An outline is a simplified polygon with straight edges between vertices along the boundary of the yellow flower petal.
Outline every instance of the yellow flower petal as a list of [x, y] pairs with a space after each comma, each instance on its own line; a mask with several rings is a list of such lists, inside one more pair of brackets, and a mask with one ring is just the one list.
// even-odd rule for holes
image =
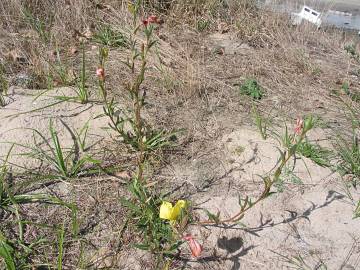
[[160, 209], [159, 217], [162, 219], [164, 219], [171, 220], [172, 216], [173, 208], [172, 204], [169, 202], [163, 201], [161, 206]]
[[171, 220], [176, 220], [180, 214], [182, 209], [185, 208], [186, 204], [186, 201], [182, 200], [179, 200], [175, 205], [172, 210], [171, 216]]

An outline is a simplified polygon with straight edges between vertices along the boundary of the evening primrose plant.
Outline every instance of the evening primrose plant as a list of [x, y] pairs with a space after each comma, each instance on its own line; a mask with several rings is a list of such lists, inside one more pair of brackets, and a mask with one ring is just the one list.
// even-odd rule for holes
[[[152, 152], [163, 147], [170, 145], [170, 141], [174, 134], [163, 131], [154, 131], [142, 117], [142, 111], [145, 104], [146, 92], [142, 85], [145, 79], [148, 62], [148, 56], [156, 41], [154, 37], [154, 30], [160, 19], [153, 15], [149, 16], [145, 19], [140, 20], [141, 1], [134, 1], [128, 8], [133, 17], [133, 30], [129, 39], [129, 55], [123, 63], [129, 69], [132, 79], [126, 83], [125, 88], [133, 104], [130, 116], [123, 112], [119, 115], [116, 101], [108, 95], [106, 87], [106, 62], [109, 52], [108, 47], [100, 47], [99, 54], [99, 66], [96, 71], [100, 90], [99, 95], [104, 105], [104, 114], [108, 117], [110, 127], [118, 133], [125, 144], [130, 146], [137, 154], [136, 172], [129, 184], [130, 198], [126, 199], [120, 198], [121, 203], [128, 209], [129, 219], [129, 226], [134, 229], [141, 241], [134, 246], [150, 252], [156, 256], [156, 269], [168, 269], [175, 255], [179, 252], [179, 248], [184, 242], [188, 242], [193, 254], [199, 255], [200, 246], [193, 237], [185, 233], [190, 217], [190, 204], [182, 199], [173, 204], [165, 199], [158, 192], [151, 188], [153, 186], [144, 174], [144, 167]], [[137, 36], [146, 37], [144, 41]]]
[[287, 165], [289, 161], [295, 157], [298, 148], [304, 140], [306, 138], [306, 134], [314, 127], [314, 120], [312, 116], [310, 116], [303, 119], [297, 119], [293, 134], [289, 134], [286, 128], [286, 131], [284, 141], [288, 142], [292, 142], [292, 144], [283, 144], [287, 148], [283, 150], [278, 149], [280, 157], [276, 166], [272, 173], [268, 175], [262, 177], [263, 183], [263, 187], [262, 191], [259, 196], [255, 198], [251, 198], [247, 196], [244, 198], [239, 197], [239, 211], [229, 218], [221, 218], [220, 213], [214, 214], [206, 210], [204, 211], [208, 216], [208, 220], [198, 222], [199, 225], [224, 224], [231, 224], [239, 222], [244, 216], [247, 212], [257, 204], [265, 199], [275, 192], [272, 191], [273, 186], [274, 186], [281, 181], [281, 176]]
[[[142, 117], [142, 111], [145, 104], [146, 94], [146, 90], [142, 87], [148, 67], [148, 57], [151, 50], [157, 42], [153, 35], [156, 25], [160, 22], [156, 16], [152, 15], [146, 19], [140, 20], [139, 16], [142, 5], [142, 1], [136, 1], [132, 4], [129, 4], [128, 8], [133, 17], [133, 29], [129, 39], [129, 44], [130, 52], [127, 58], [123, 63], [128, 69], [131, 75], [132, 79], [125, 84], [125, 88], [133, 104], [130, 115], [123, 111], [119, 114], [119, 110], [114, 98], [109, 98], [107, 93], [105, 67], [109, 51], [107, 47], [101, 47], [99, 51], [99, 66], [96, 72], [99, 82], [100, 95], [104, 104], [104, 113], [110, 120], [110, 127], [118, 133], [123, 140], [124, 143], [128, 145], [137, 152], [137, 177], [140, 182], [144, 180], [143, 175], [144, 165], [150, 153], [171, 144], [174, 133], [168, 133], [164, 131], [158, 131], [151, 128]], [[146, 38], [144, 42], [139, 36], [141, 35]]]

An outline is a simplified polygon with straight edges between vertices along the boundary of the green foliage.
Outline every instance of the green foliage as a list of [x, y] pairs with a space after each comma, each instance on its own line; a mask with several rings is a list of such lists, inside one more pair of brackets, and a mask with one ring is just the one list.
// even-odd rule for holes
[[[247, 196], [243, 199], [239, 198], [240, 209], [239, 209], [238, 213], [227, 219], [220, 220], [219, 214], [215, 215], [208, 212], [209, 220], [200, 223], [205, 224], [238, 223], [239, 220], [242, 219], [246, 212], [254, 206], [274, 193], [271, 189], [275, 184], [275, 186], [283, 183], [281, 177], [284, 171], [286, 172], [286, 167], [289, 161], [294, 158], [298, 147], [304, 140], [308, 131], [312, 129], [314, 125], [314, 120], [312, 116], [309, 116], [302, 120], [303, 124], [300, 134], [288, 134], [287, 128], [283, 139], [283, 143], [287, 150], [282, 150], [278, 148], [279, 156], [280, 156], [273, 173], [262, 177], [263, 183], [263, 188], [262, 192], [258, 197], [253, 200]], [[301, 180], [294, 178], [293, 182], [294, 181], [301, 182]]]
[[356, 207], [354, 211], [354, 218], [359, 218], [360, 216], [360, 199], [357, 203]]
[[177, 132], [168, 133], [162, 130], [158, 131], [153, 130], [148, 126], [142, 126], [141, 133], [142, 140], [137, 131], [137, 125], [135, 121], [130, 117], [123, 117], [118, 114], [115, 114], [116, 109], [117, 110], [113, 100], [109, 102], [107, 107], [104, 107], [104, 111], [105, 115], [109, 117], [112, 122], [108, 124], [113, 130], [117, 131], [123, 140], [125, 144], [130, 145], [133, 149], [139, 151], [142, 147], [142, 152], [149, 153], [158, 149], [171, 145], [171, 141], [175, 139], [175, 135]]
[[358, 52], [357, 53], [356, 48], [354, 44], [349, 44], [345, 46], [344, 49], [349, 55], [350, 53], [350, 56], [357, 60], [360, 60], [360, 56]]
[[170, 223], [159, 218], [159, 212], [160, 206], [162, 202], [161, 198], [156, 195], [152, 194], [135, 178], [130, 185], [129, 189], [132, 195], [132, 199], [127, 200], [125, 199], [121, 199], [121, 203], [129, 210], [130, 217], [135, 223], [136, 230], [140, 235], [141, 239], [143, 239], [141, 243], [135, 245], [137, 248], [150, 251], [153, 253], [160, 254], [158, 253], [169, 255], [174, 254], [179, 246], [182, 242], [178, 240], [177, 236], [174, 233], [173, 228]]
[[290, 184], [301, 185], [303, 184], [302, 180], [297, 176], [294, 174], [292, 170], [290, 170], [288, 166], [286, 166], [283, 171], [281, 175], [277, 181], [274, 185], [277, 189], [277, 192], [283, 192], [285, 189], [285, 184], [290, 183]]
[[128, 48], [129, 46], [129, 41], [125, 35], [119, 31], [115, 30], [109, 25], [102, 25], [94, 35], [93, 37], [93, 41], [102, 45], [112, 47], [119, 47]]
[[210, 21], [208, 19], [200, 18], [198, 21], [197, 19], [196, 28], [199, 32], [202, 32], [206, 30], [210, 27]]
[[86, 76], [86, 72], [85, 53], [85, 48], [83, 43], [82, 46], [82, 64], [80, 76], [77, 81], [77, 92], [76, 90], [78, 100], [83, 104], [88, 102], [89, 94], [88, 95], [88, 90], [86, 84], [87, 77]]
[[8, 92], [8, 82], [5, 77], [5, 70], [4, 66], [0, 63], [0, 107], [2, 107], [6, 105], [6, 102], [4, 96], [6, 96]]
[[37, 17], [32, 13], [30, 9], [24, 7], [22, 11], [23, 14], [27, 23], [31, 26], [31, 28], [37, 32], [39, 36], [45, 43], [49, 42], [51, 38], [51, 34], [49, 25], [51, 25], [51, 21], [47, 22], [38, 17]]
[[53, 88], [54, 79], [55, 80], [63, 85], [72, 85], [75, 83], [75, 79], [71, 76], [69, 67], [66, 63], [66, 62], [62, 60], [60, 54], [60, 50], [56, 43], [55, 50], [55, 61], [53, 62], [48, 61], [50, 68], [50, 69], [47, 80], [48, 87], [49, 89]]
[[344, 93], [352, 99], [350, 100], [356, 101], [354, 102], [359, 102], [360, 100], [360, 92], [358, 92], [350, 90], [350, 86], [348, 82], [345, 82], [343, 83], [341, 88]]
[[271, 119], [262, 117], [260, 113], [254, 105], [252, 108], [252, 114], [256, 125], [261, 135], [262, 139], [266, 140], [268, 136], [268, 127], [270, 123], [270, 120]]
[[[320, 270], [327, 270], [328, 268], [326, 264], [315, 254], [316, 258], [313, 258], [313, 254], [310, 253], [310, 257], [306, 255], [305, 259], [302, 255], [299, 254], [295, 256], [286, 256], [279, 253], [273, 251], [273, 253], [274, 253], [280, 256], [284, 262], [288, 263], [290, 268], [292, 269], [301, 270], [311, 270], [315, 269]], [[306, 260], [308, 260], [311, 259], [312, 263], [307, 262]], [[314, 267], [311, 265], [315, 265]]]
[[354, 175], [358, 179], [360, 179], [360, 153], [359, 140], [356, 135], [355, 131], [354, 129], [353, 135], [350, 141], [343, 138], [339, 136], [336, 142], [337, 153], [340, 159], [339, 165], [338, 166], [338, 170], [343, 174], [350, 174]]
[[328, 167], [331, 166], [330, 162], [331, 158], [333, 155], [332, 151], [329, 150], [320, 146], [320, 145], [312, 143], [306, 139], [301, 143], [299, 144], [297, 148], [297, 152], [303, 156], [308, 158], [315, 162], [317, 164], [324, 167]]
[[49, 204], [62, 206], [68, 208], [72, 213], [74, 234], [76, 232], [76, 206], [72, 204], [67, 203], [60, 199], [46, 194], [36, 193], [27, 194], [25, 193], [21, 194], [14, 184], [9, 185], [9, 172], [7, 163], [12, 147], [0, 168], [0, 211], [4, 211], [5, 214], [0, 217], [1, 224], [8, 223], [17, 224], [17, 230], [13, 230], [11, 239], [3, 233], [3, 227], [0, 231], [0, 256], [5, 262], [7, 269], [13, 270], [29, 269], [29, 259], [30, 255], [36, 252], [36, 248], [46, 242], [45, 237], [39, 237], [32, 242], [25, 241], [24, 236], [24, 226], [27, 222], [22, 218], [20, 209], [28, 204], [35, 204], [39, 205], [44, 204], [49, 205]]
[[[84, 138], [79, 137], [74, 139], [72, 148], [67, 151], [66, 149], [62, 147], [57, 132], [53, 126], [52, 121], [50, 121], [49, 128], [51, 138], [49, 142], [43, 134], [36, 130], [34, 130], [34, 135], [35, 145], [39, 145], [41, 144], [45, 145], [47, 149], [43, 149], [40, 147], [30, 147], [31, 152], [25, 154], [42, 162], [40, 163], [47, 164], [51, 169], [51, 173], [47, 177], [65, 179], [79, 176], [86, 173], [86, 171], [90, 170], [92, 165], [98, 166], [101, 162], [88, 155], [81, 156], [79, 152], [79, 147], [85, 147], [86, 129], [83, 128], [78, 134]], [[42, 143], [37, 143], [36, 138], [39, 137]]]
[[246, 95], [251, 97], [252, 99], [256, 100], [260, 100], [264, 96], [264, 92], [260, 85], [258, 84], [257, 80], [253, 79], [247, 79], [240, 87], [240, 92], [242, 95]]
[[349, 84], [348, 82], [344, 82], [342, 85], [342, 87], [341, 87], [345, 94], [349, 95], [350, 93], [349, 87], [350, 89]]

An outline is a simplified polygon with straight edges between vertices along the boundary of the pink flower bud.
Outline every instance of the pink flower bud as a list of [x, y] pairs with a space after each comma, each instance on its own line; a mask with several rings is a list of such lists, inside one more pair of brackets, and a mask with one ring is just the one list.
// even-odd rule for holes
[[203, 249], [200, 243], [197, 242], [192, 235], [189, 234], [183, 237], [183, 239], [187, 241], [191, 252], [193, 257], [198, 257], [200, 256]]
[[294, 128], [295, 134], [300, 135], [301, 135], [303, 127], [303, 123], [304, 124], [302, 119], [298, 118], [296, 121], [295, 130]]
[[100, 80], [104, 80], [105, 78], [105, 73], [103, 68], [101, 67], [99, 67], [98, 69], [97, 67], [96, 74]]

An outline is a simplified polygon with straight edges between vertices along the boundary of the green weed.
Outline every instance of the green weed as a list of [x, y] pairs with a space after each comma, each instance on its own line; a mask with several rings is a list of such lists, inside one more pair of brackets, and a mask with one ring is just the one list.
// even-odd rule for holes
[[354, 44], [349, 44], [345, 46], [344, 49], [349, 55], [350, 53], [350, 56], [357, 60], [360, 60], [360, 55], [356, 50], [356, 48]]
[[313, 119], [311, 116], [304, 119], [302, 128], [299, 132], [292, 135], [288, 135], [286, 128], [286, 134], [287, 138], [283, 141], [290, 141], [295, 143], [286, 146], [286, 150], [284, 151], [278, 149], [280, 156], [278, 163], [274, 170], [273, 174], [262, 177], [263, 183], [263, 191], [257, 198], [253, 199], [247, 196], [243, 199], [244, 198], [239, 197], [239, 202], [240, 210], [235, 214], [229, 218], [225, 219], [220, 219], [220, 213], [216, 214], [212, 214], [207, 211], [209, 219], [206, 221], [199, 222], [200, 225], [215, 224], [237, 223], [242, 219], [247, 211], [260, 202], [265, 199], [273, 193], [275, 193], [270, 189], [280, 181], [281, 176], [285, 169], [286, 171], [286, 166], [291, 159], [295, 156], [298, 147], [306, 137], [306, 133], [313, 128], [314, 124]]
[[360, 152], [359, 141], [354, 131], [353, 137], [350, 142], [339, 136], [336, 142], [336, 147], [338, 155], [340, 159], [340, 163], [338, 167], [339, 171], [343, 174], [350, 174], [354, 175], [357, 179], [360, 179]]
[[240, 87], [239, 89], [241, 94], [244, 95], [250, 96], [251, 98], [255, 100], [259, 100], [263, 98], [264, 94], [264, 92], [263, 90], [255, 79], [247, 79]]
[[[182, 231], [186, 224], [177, 219], [166, 221], [160, 217], [159, 212], [163, 202], [161, 196], [156, 192], [148, 188], [147, 181], [144, 175], [144, 166], [152, 152], [170, 144], [175, 135], [174, 133], [168, 133], [164, 131], [155, 131], [148, 125], [142, 116], [142, 110], [146, 102], [146, 91], [142, 87], [146, 75], [148, 54], [156, 43], [153, 37], [154, 25], [157, 21], [157, 16], [151, 16], [140, 26], [138, 22], [139, 10], [141, 7], [141, 1], [137, 1], [129, 5], [129, 10], [133, 16], [133, 31], [129, 39], [130, 52], [126, 62], [124, 63], [132, 75], [133, 79], [126, 84], [126, 90], [130, 97], [133, 105], [129, 116], [124, 113], [120, 114], [114, 98], [108, 98], [106, 83], [105, 67], [108, 56], [108, 48], [101, 47], [99, 51], [99, 58], [100, 62], [97, 74], [99, 81], [100, 95], [103, 100], [104, 108], [104, 113], [110, 121], [109, 126], [119, 134], [125, 144], [133, 148], [137, 154], [137, 171], [129, 187], [131, 198], [127, 199], [121, 199], [121, 203], [126, 207], [135, 228], [142, 240], [140, 243], [135, 244], [136, 248], [147, 250], [157, 256], [156, 269], [162, 269], [169, 264], [170, 257], [174, 255], [178, 248], [182, 243], [181, 239]], [[146, 39], [145, 41], [138, 40], [137, 35], [138, 31], [142, 31]]]
[[[148, 54], [155, 45], [156, 41], [153, 37], [154, 25], [158, 19], [157, 16], [149, 17], [152, 21], [142, 25], [138, 25], [138, 14], [141, 4], [137, 2], [129, 8], [133, 16], [133, 31], [129, 39], [130, 49], [131, 53], [125, 62], [123, 62], [133, 76], [134, 79], [130, 81], [126, 84], [126, 89], [132, 101], [133, 106], [129, 117], [124, 113], [118, 114], [119, 110], [114, 98], [108, 99], [106, 87], [105, 65], [108, 57], [108, 49], [103, 47], [99, 50], [100, 66], [97, 71], [99, 82], [100, 94], [103, 100], [104, 106], [104, 113], [110, 120], [110, 127], [118, 133], [125, 143], [129, 145], [138, 152], [138, 180], [142, 181], [143, 166], [149, 152], [159, 149], [170, 144], [170, 140], [175, 137], [173, 133], [169, 134], [164, 131], [154, 131], [145, 121], [142, 116], [142, 110], [145, 104], [146, 94], [146, 90], [141, 88], [146, 76]], [[141, 42], [140, 49], [138, 45], [137, 33], [142, 30], [147, 40]]]
[[285, 189], [285, 184], [289, 183], [297, 185], [303, 185], [303, 183], [301, 179], [293, 173], [293, 171], [286, 166], [283, 171], [277, 182], [273, 185], [276, 187], [278, 193], [279, 192], [283, 192]]
[[93, 37], [93, 41], [97, 43], [101, 44], [104, 46], [115, 47], [119, 47], [128, 48], [129, 46], [129, 42], [125, 35], [119, 31], [115, 30], [109, 25], [102, 25], [94, 35]]
[[162, 203], [161, 198], [152, 194], [135, 178], [130, 185], [129, 189], [132, 195], [133, 199], [129, 200], [121, 199], [122, 204], [129, 209], [131, 218], [136, 221], [136, 227], [141, 235], [142, 241], [140, 244], [135, 244], [138, 248], [151, 251], [153, 253], [162, 253], [171, 254], [175, 252], [177, 248], [181, 243], [175, 238], [172, 227], [169, 222], [167, 222], [159, 217], [159, 210]]
[[320, 270], [327, 270], [328, 268], [326, 264], [320, 258], [316, 257], [314, 259], [312, 255], [311, 258], [313, 262], [311, 264], [305, 260], [305, 258], [301, 255], [300, 254], [295, 256], [286, 256], [279, 253], [272, 251], [283, 259], [282, 260], [290, 265], [291, 269], [302, 270], [311, 270], [315, 269]]
[[350, 100], [356, 101], [354, 102], [359, 102], [360, 100], [360, 93], [355, 91], [350, 90], [350, 86], [348, 82], [345, 82], [343, 83], [341, 88], [344, 93], [352, 99]]
[[48, 87], [49, 89], [53, 88], [54, 81], [56, 81], [62, 85], [73, 85], [75, 81], [75, 80], [71, 75], [69, 71], [71, 70], [61, 58], [60, 54], [60, 50], [57, 44], [56, 43], [55, 54], [55, 61], [54, 63], [50, 62], [48, 62], [50, 67], [50, 71], [48, 75], [47, 81]]
[[303, 156], [308, 158], [315, 162], [317, 164], [323, 167], [330, 167], [331, 165], [330, 160], [331, 162], [331, 158], [333, 155], [332, 151], [329, 150], [320, 146], [320, 145], [312, 143], [305, 139], [302, 143], [298, 145], [297, 150], [297, 152]]

